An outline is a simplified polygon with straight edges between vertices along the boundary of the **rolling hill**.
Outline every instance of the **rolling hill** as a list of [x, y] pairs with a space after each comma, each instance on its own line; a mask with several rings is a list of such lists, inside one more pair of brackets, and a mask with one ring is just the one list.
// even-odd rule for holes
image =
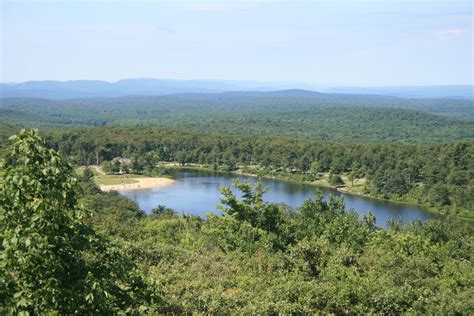
[[358, 142], [387, 143], [394, 142], [417, 143], [434, 143], [474, 139], [474, 109], [471, 101], [461, 100], [429, 99], [408, 99], [370, 95], [327, 94], [302, 90], [287, 90], [266, 92], [248, 91], [205, 94], [201, 93], [158, 96], [141, 96], [114, 98], [86, 98], [70, 100], [56, 100], [25, 98], [7, 98], [0, 101], [0, 122], [33, 127], [75, 127], [82, 126], [127, 125], [158, 126], [193, 131], [242, 135], [249, 135], [345, 142]]

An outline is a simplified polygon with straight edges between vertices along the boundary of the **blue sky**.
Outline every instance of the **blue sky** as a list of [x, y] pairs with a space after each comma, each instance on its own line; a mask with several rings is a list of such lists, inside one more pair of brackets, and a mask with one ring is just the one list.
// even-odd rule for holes
[[313, 1], [280, 3], [268, 1], [172, 2], [150, 1], [47, 1], [1, 0], [1, 81], [96, 79], [114, 81], [123, 78], [143, 77], [185, 79], [215, 79], [281, 81], [299, 81], [317, 84], [358, 85], [399, 85], [472, 84], [473, 64], [473, 10], [471, 2], [443, 1]]

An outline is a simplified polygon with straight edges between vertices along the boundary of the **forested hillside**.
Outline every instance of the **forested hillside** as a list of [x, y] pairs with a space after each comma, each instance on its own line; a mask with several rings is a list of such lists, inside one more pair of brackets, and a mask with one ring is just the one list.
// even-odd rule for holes
[[18, 124], [31, 127], [51, 127], [98, 126], [118, 124], [129, 125], [158, 126], [198, 132], [208, 132], [229, 134], [280, 137], [295, 139], [334, 141], [346, 143], [435, 143], [474, 139], [474, 107], [471, 101], [460, 100], [420, 99], [406, 99], [390, 97], [332, 94], [324, 94], [299, 90], [269, 92], [234, 92], [218, 94], [193, 94], [152, 97], [132, 97], [112, 99], [53, 100], [37, 99], [3, 99], [0, 105], [0, 121]]
[[326, 203], [319, 194], [296, 209], [264, 202], [264, 193], [258, 184], [253, 187], [246, 183], [235, 184], [244, 196], [240, 200], [227, 187], [222, 190], [222, 216], [209, 215], [207, 219], [177, 215], [170, 209], [159, 207], [148, 216], [138, 209], [136, 204], [116, 193], [103, 193], [94, 185], [88, 172], [79, 178], [57, 152], [33, 131], [19, 133], [5, 153], [4, 185], [0, 189], [0, 299], [0, 314], [94, 314], [193, 313], [220, 314], [234, 313], [303, 314], [326, 313], [334, 314], [361, 313], [399, 314], [403, 313], [438, 314], [471, 314], [474, 310], [472, 295], [474, 278], [472, 266], [474, 233], [471, 226], [449, 219], [443, 222], [436, 220], [423, 224], [416, 222], [404, 225], [392, 221], [387, 230], [377, 228], [371, 215], [360, 218], [355, 212], [345, 212], [343, 200], [334, 197]]

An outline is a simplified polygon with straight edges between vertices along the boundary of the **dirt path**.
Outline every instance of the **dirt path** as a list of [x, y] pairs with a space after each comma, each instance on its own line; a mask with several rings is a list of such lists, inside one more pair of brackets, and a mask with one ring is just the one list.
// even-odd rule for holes
[[103, 191], [110, 191], [114, 190], [115, 191], [134, 190], [152, 188], [156, 188], [165, 186], [173, 184], [175, 180], [167, 178], [133, 178], [133, 180], [139, 181], [136, 183], [124, 184], [104, 185], [100, 185], [100, 189]]
[[97, 173], [101, 175], [105, 175], [106, 173], [102, 170], [100, 166], [93, 166], [93, 168]]

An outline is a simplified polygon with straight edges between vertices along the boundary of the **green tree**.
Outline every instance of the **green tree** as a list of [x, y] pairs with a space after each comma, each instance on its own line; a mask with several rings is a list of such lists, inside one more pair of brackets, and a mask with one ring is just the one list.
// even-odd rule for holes
[[150, 213], [150, 216], [155, 218], [164, 217], [172, 218], [177, 216], [177, 212], [174, 209], [166, 207], [165, 205], [158, 205], [157, 207], [152, 209]]
[[84, 170], [82, 177], [82, 180], [85, 181], [89, 181], [93, 179], [94, 175], [93, 171], [92, 170], [88, 165]]
[[[218, 206], [225, 214], [237, 220], [248, 222], [252, 226], [274, 234], [280, 239], [284, 239], [285, 235], [281, 233], [286, 220], [284, 207], [273, 203], [269, 203], [263, 200], [263, 196], [268, 188], [262, 188], [260, 182], [255, 183], [252, 187], [249, 180], [240, 183], [237, 179], [234, 183], [234, 187], [240, 191], [242, 195], [241, 201], [236, 197], [229, 186], [224, 187], [220, 190], [223, 197], [221, 200], [222, 205]], [[282, 246], [282, 242], [276, 244], [277, 247]]]
[[310, 171], [312, 175], [316, 177], [319, 171], [319, 168], [320, 166], [317, 160], [316, 160], [312, 162], [310, 166]]
[[433, 186], [430, 191], [430, 200], [432, 204], [439, 208], [443, 206], [451, 204], [450, 203], [449, 192], [446, 186], [438, 184], [438, 185]]
[[112, 163], [109, 161], [103, 161], [100, 166], [101, 166], [101, 168], [105, 173], [109, 173], [112, 172]]
[[330, 174], [329, 177], [329, 184], [333, 186], [345, 185], [343, 180], [339, 174]]
[[94, 313], [113, 313], [136, 310], [151, 297], [151, 293], [140, 275], [129, 260], [122, 256], [120, 250], [95, 233], [83, 220], [87, 214], [77, 206], [77, 180], [72, 177], [73, 171], [70, 165], [63, 162], [60, 155], [53, 149], [49, 148], [44, 139], [38, 136], [37, 130], [28, 131], [22, 130], [18, 136], [12, 136], [13, 144], [8, 151], [4, 184], [0, 191], [0, 279], [1, 314], [16, 314], [22, 312], [35, 314], [56, 312], [61, 314]]
[[111, 170], [110, 171], [114, 173], [117, 173], [121, 171], [121, 163], [119, 159], [114, 159], [112, 162], [111, 166]]
[[132, 157], [131, 162], [131, 168], [132, 172], [136, 173], [140, 173], [143, 171], [144, 167], [140, 158], [136, 157]]

